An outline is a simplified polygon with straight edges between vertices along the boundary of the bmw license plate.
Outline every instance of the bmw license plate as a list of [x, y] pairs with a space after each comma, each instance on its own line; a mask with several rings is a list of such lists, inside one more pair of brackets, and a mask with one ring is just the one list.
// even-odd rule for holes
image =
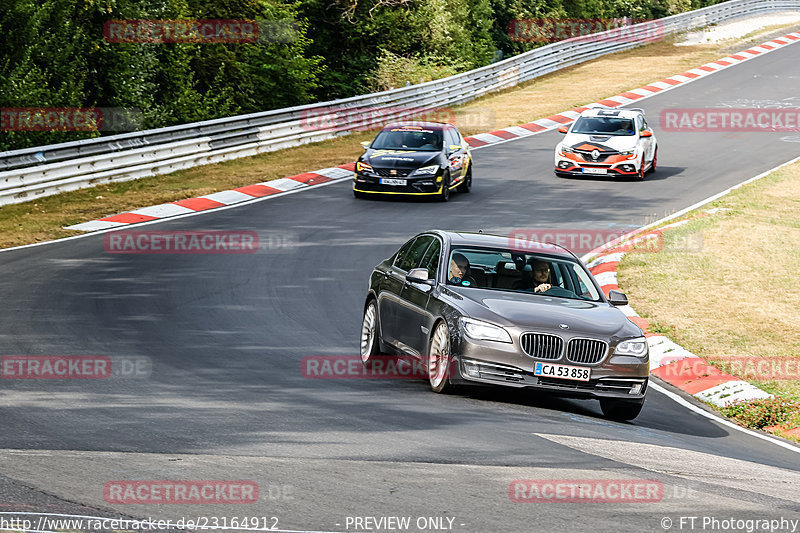
[[608, 173], [606, 168], [594, 168], [584, 167], [583, 169], [583, 173], [592, 174], [600, 174], [604, 175]]
[[567, 365], [552, 364], [536, 362], [534, 369], [534, 375], [538, 376], [549, 377], [581, 381], [589, 381], [591, 372], [589, 368]]
[[403, 179], [387, 178], [381, 178], [380, 181], [381, 184], [397, 186], [404, 186], [407, 184], [407, 180]]

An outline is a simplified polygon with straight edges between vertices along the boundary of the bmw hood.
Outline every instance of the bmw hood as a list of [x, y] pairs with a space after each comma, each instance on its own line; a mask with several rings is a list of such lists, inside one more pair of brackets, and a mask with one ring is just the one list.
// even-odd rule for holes
[[472, 289], [448, 287], [452, 292], [463, 298], [457, 298], [458, 304], [467, 315], [480, 320], [485, 320], [499, 325], [510, 326], [542, 332], [558, 332], [607, 338], [615, 336], [624, 338], [642, 334], [641, 330], [626, 317], [620, 310], [605, 303], [545, 296], [526, 293], [514, 293], [494, 290]]
[[379, 168], [417, 168], [437, 164], [440, 152], [428, 151], [379, 150], [370, 149], [362, 156], [362, 161]]
[[596, 149], [600, 152], [619, 151], [625, 151], [632, 150], [636, 147], [638, 140], [638, 136], [634, 135], [622, 135], [618, 136], [578, 134], [568, 133], [562, 141], [563, 145], [571, 148], [590, 152]]

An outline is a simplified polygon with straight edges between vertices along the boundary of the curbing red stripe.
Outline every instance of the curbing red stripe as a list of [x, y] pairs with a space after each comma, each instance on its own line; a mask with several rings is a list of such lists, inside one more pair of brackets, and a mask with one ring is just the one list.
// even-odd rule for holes
[[728, 56], [731, 58], [739, 60], [739, 61], [744, 60], [747, 58], [738, 54], [733, 54], [735, 55]]
[[634, 100], [636, 99], [643, 98], [643, 96], [636, 93], [630, 92], [624, 92], [626, 93], [622, 93], [618, 96], [620, 96]]
[[797, 37], [790, 34], [789, 34], [782, 37], [787, 38], [794, 41], [800, 39], [800, 37]]
[[237, 188], [233, 190], [256, 197], [262, 197], [278, 193], [283, 191], [270, 187], [263, 185], [258, 184], [254, 184]]
[[656, 87], [651, 85], [647, 85], [640, 88], [648, 90], [652, 92], [659, 92], [663, 90], [662, 88]]
[[171, 203], [197, 211], [201, 211], [224, 206], [226, 204], [205, 198], [190, 198]]
[[637, 316], [628, 317], [629, 320], [641, 328], [643, 332], [647, 332], [650, 324], [646, 319]]
[[482, 146], [490, 144], [488, 143], [472, 137], [466, 137], [465, 140], [471, 147], [475, 147]]
[[574, 108], [572, 111], [580, 114], [581, 113], [586, 110], [590, 109], [592, 108], [588, 107], [584, 106], [585, 107]]
[[718, 60], [713, 63], [719, 64], [723, 66], [728, 66], [732, 64], [732, 63], [725, 60]]
[[553, 115], [546, 117], [546, 119], [563, 124], [565, 124], [569, 123], [573, 121], [573, 119], [562, 115], [556, 114], [557, 115]]
[[598, 102], [597, 103], [611, 107], [616, 107], [622, 104], [619, 104], [621, 103], [611, 99], [606, 99]]
[[340, 168], [351, 171], [355, 171], [355, 162], [350, 162], [352, 163], [347, 163], [342, 165], [338, 165], [337, 168]]
[[737, 378], [723, 372], [716, 368], [707, 364], [704, 360], [697, 357], [691, 357], [671, 362], [652, 370], [652, 373], [684, 391], [692, 395], [730, 381], [741, 381]]
[[606, 285], [602, 285], [601, 288], [607, 298], [610, 290], [615, 290], [619, 291], [620, 289], [618, 285], [616, 284], [608, 284]]
[[716, 69], [710, 67], [704, 65], [704, 66], [699, 67], [697, 68], [708, 72], [714, 72]]
[[492, 135], [505, 139], [511, 139], [519, 137], [520, 136], [507, 131], [500, 129], [502, 130], [497, 130], [489, 132]]
[[293, 176], [286, 177], [289, 179], [303, 183], [307, 185], [314, 185], [328, 182], [333, 180], [331, 178], [318, 174], [312, 172], [308, 172]]
[[675, 86], [680, 84], [683, 83], [683, 82], [669, 78], [664, 78], [666, 79], [661, 80], [661, 82], [669, 84]]
[[612, 261], [600, 264], [594, 267], [590, 268], [590, 272], [595, 276], [602, 273], [609, 272], [614, 272], [617, 270], [619, 262], [617, 261]]
[[155, 220], [159, 217], [137, 214], [128, 212], [104, 218], [99, 219], [97, 220], [104, 221], [126, 223], [134, 223], [147, 221], [151, 220]]
[[761, 46], [769, 50], [773, 50], [774, 48], [774, 47], [767, 44], [762, 44]]
[[694, 79], [697, 78], [701, 77], [700, 76], [699, 74], [692, 73], [687, 71], [681, 74], [680, 75]]
[[519, 127], [521, 127], [530, 131], [535, 132], [539, 132], [544, 131], [548, 128], [546, 128], [532, 122], [528, 123], [519, 125]]
[[760, 51], [758, 51], [754, 49], [747, 49], [749, 50], [745, 50], [745, 52], [757, 55], [763, 53]]

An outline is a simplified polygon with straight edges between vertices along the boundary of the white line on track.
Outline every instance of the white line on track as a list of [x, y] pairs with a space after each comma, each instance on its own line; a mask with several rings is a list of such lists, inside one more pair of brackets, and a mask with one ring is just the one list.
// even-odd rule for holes
[[797, 453], [800, 453], [800, 448], [791, 444], [743, 427], [698, 407], [677, 394], [670, 391], [651, 381], [648, 386], [658, 391], [682, 406], [707, 418], [720, 424], [772, 443]]

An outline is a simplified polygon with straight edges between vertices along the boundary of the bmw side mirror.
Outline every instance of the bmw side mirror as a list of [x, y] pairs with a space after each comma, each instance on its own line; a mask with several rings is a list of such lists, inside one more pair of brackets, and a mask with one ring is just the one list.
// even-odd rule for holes
[[651, 131], [645, 130], [646, 131], [642, 131], [640, 136], [643, 138], [653, 137], [651, 136], [653, 135]]
[[621, 306], [628, 305], [628, 300], [625, 294], [619, 291], [615, 290], [610, 290], [608, 295], [609, 303], [614, 306]]
[[558, 128], [558, 132], [564, 134], [566, 134], [568, 131], [568, 127], [566, 126], [562, 126]]
[[427, 269], [423, 268], [415, 268], [410, 271], [406, 276], [406, 281], [414, 283], [419, 283], [432, 286], [435, 284], [435, 280], [428, 278], [429, 274]]
[[369, 147], [371, 143], [370, 141], [361, 141], [360, 143], [364, 150], [367, 150]]

